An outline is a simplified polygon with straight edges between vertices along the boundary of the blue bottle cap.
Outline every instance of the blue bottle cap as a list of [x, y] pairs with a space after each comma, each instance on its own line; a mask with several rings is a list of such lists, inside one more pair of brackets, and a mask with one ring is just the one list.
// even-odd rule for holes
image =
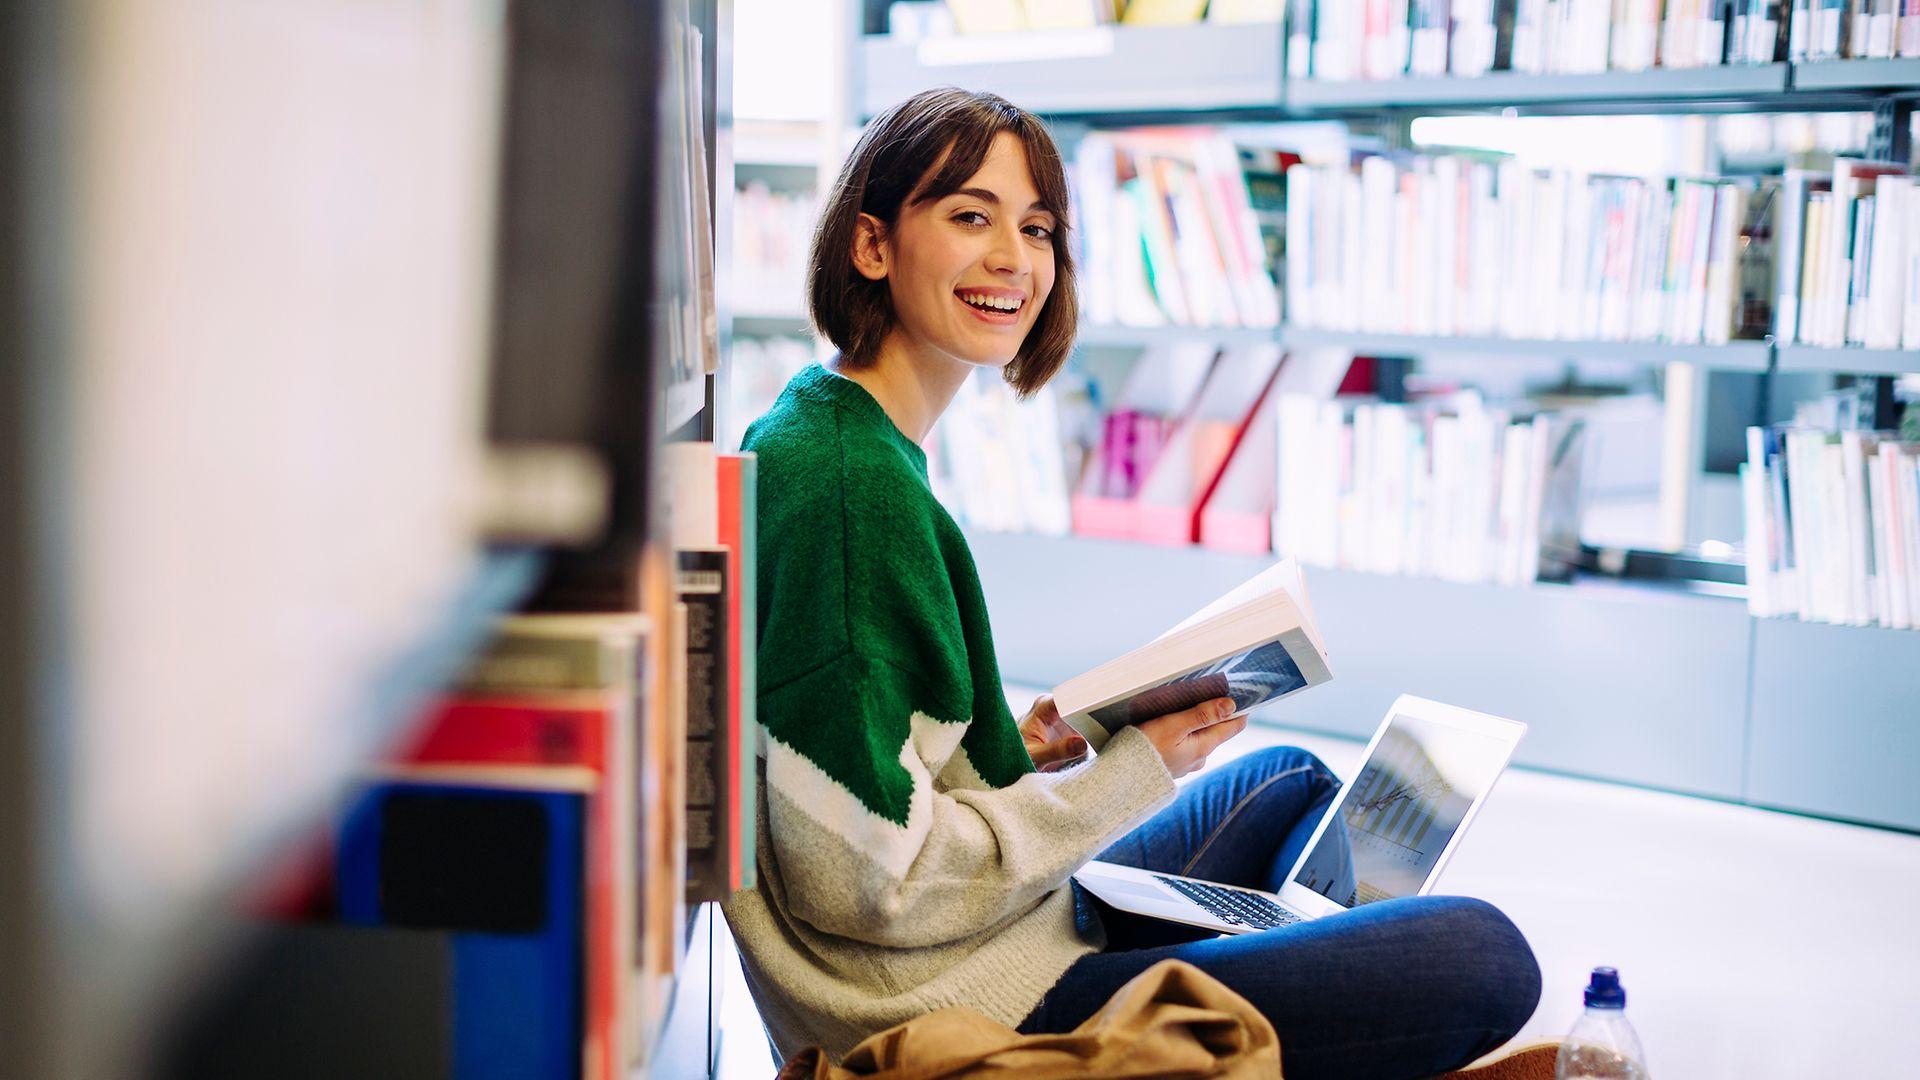
[[1626, 997], [1615, 968], [1602, 966], [1593, 969], [1588, 987], [1584, 991], [1585, 1006], [1592, 1008], [1624, 1009]]

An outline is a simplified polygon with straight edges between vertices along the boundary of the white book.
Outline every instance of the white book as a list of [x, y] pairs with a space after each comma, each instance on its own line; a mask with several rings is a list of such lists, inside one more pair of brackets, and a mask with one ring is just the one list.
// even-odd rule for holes
[[1303, 163], [1295, 163], [1287, 168], [1284, 176], [1288, 211], [1285, 224], [1286, 259], [1284, 269], [1286, 302], [1289, 308], [1287, 320], [1303, 327], [1319, 327], [1320, 311], [1312, 292], [1312, 269], [1318, 256], [1313, 247], [1316, 219], [1314, 167]]
[[1556, 338], [1567, 224], [1567, 205], [1572, 179], [1568, 171], [1556, 169], [1546, 174], [1545, 183], [1536, 190], [1533, 226], [1537, 231], [1531, 243], [1532, 263], [1525, 276], [1531, 290], [1521, 337]]
[[1904, 244], [1905, 266], [1903, 274], [1904, 287], [1901, 308], [1901, 347], [1905, 349], [1920, 349], [1920, 195], [1909, 201], [1909, 211], [1901, 225], [1905, 231]]
[[1535, 237], [1533, 199], [1535, 180], [1534, 173], [1515, 159], [1507, 159], [1498, 168], [1498, 196], [1504, 242], [1501, 261], [1504, 271], [1500, 279], [1499, 332], [1506, 337], [1526, 337], [1529, 326], [1532, 244]]
[[1836, 440], [1822, 445], [1817, 466], [1820, 470], [1823, 515], [1822, 531], [1826, 573], [1822, 584], [1825, 591], [1824, 608], [1829, 622], [1846, 624], [1854, 621], [1853, 606], [1854, 548], [1850, 530], [1850, 519], [1844, 451]]
[[1901, 341], [1902, 306], [1906, 293], [1907, 246], [1909, 227], [1905, 219], [1912, 211], [1913, 180], [1909, 177], [1884, 177], [1876, 184], [1876, 205], [1864, 342], [1869, 349], [1898, 349]]
[[1892, 489], [1889, 477], [1892, 462], [1877, 451], [1867, 458], [1868, 514], [1871, 527], [1875, 562], [1873, 579], [1876, 622], [1889, 627], [1897, 626], [1894, 595], [1896, 558], [1893, 549], [1893, 514], [1890, 506]]
[[1920, 625], [1920, 458], [1904, 450], [1897, 455], [1894, 465], [1895, 500], [1898, 505], [1905, 558], [1907, 594], [1907, 610], [1909, 626]]
[[1642, 247], [1643, 263], [1640, 288], [1634, 299], [1632, 339], [1638, 341], [1657, 340], [1661, 332], [1666, 293], [1665, 285], [1675, 208], [1675, 189], [1673, 181], [1657, 181], [1649, 194], [1647, 221]]
[[[1756, 617], [1767, 617], [1773, 613], [1769, 600], [1771, 577], [1768, 558], [1771, 546], [1768, 534], [1770, 522], [1766, 512], [1764, 468], [1755, 466], [1750, 460], [1739, 465], [1744, 521], [1744, 556], [1750, 613]], [[1750, 454], [1753, 433], [1759, 429], [1749, 429]]]
[[1525, 493], [1530, 467], [1528, 459], [1531, 439], [1528, 425], [1516, 423], [1506, 426], [1501, 440], [1500, 455], [1499, 522], [1494, 581], [1500, 584], [1518, 584], [1521, 561], [1520, 551], [1524, 534], [1523, 516], [1526, 500]]
[[1874, 548], [1866, 465], [1873, 448], [1873, 439], [1857, 431], [1841, 432], [1840, 461], [1847, 543], [1847, 621], [1855, 625], [1866, 625], [1876, 621]]
[[1535, 416], [1527, 426], [1527, 456], [1520, 548], [1517, 554], [1516, 584], [1531, 584], [1539, 577], [1541, 536], [1540, 526], [1543, 513], [1552, 446], [1553, 418], [1544, 414]]
[[1777, 287], [1774, 310], [1774, 335], [1777, 340], [1788, 342], [1799, 340], [1797, 322], [1801, 291], [1807, 195], [1812, 186], [1830, 186], [1830, 175], [1789, 168], [1784, 173], [1778, 212], [1775, 217]]
[[1460, 291], [1459, 272], [1462, 192], [1461, 159], [1447, 154], [1434, 160], [1432, 180], [1434, 191], [1434, 243], [1431, 269], [1432, 323], [1434, 335], [1450, 336], [1458, 332]]
[[1328, 657], [1297, 562], [1285, 558], [1210, 604], [1150, 643], [1059, 685], [1051, 693], [1061, 715], [1097, 751], [1121, 728], [1191, 708], [1214, 698], [1232, 697], [1234, 717], [1332, 678]]
[[1360, 310], [1360, 329], [1372, 331], [1393, 331], [1402, 312], [1394, 304], [1378, 302], [1389, 295], [1393, 286], [1393, 255], [1396, 244], [1395, 215], [1399, 172], [1385, 156], [1371, 156], [1362, 161], [1360, 172], [1363, 204], [1359, 293], [1370, 300]]
[[1562, 243], [1562, 256], [1559, 271], [1559, 291], [1553, 316], [1552, 337], [1576, 339], [1586, 336], [1584, 314], [1589, 285], [1592, 249], [1596, 239], [1593, 234], [1594, 205], [1597, 200], [1591, 180], [1585, 174], [1575, 173], [1567, 177], [1564, 216], [1566, 233]]
[[1823, 571], [1823, 561], [1819, 547], [1819, 527], [1823, 517], [1820, 507], [1817, 461], [1818, 433], [1793, 429], [1786, 433], [1782, 465], [1786, 472], [1790, 504], [1789, 525], [1795, 559], [1797, 598], [1796, 606], [1803, 619], [1824, 621], [1819, 579]]

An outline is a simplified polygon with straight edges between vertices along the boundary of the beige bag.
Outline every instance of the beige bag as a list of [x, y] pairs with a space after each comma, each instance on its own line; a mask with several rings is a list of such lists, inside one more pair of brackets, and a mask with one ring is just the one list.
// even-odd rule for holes
[[1189, 963], [1170, 959], [1155, 964], [1125, 984], [1099, 1012], [1066, 1035], [1025, 1035], [965, 1008], [944, 1008], [874, 1035], [857, 1045], [837, 1067], [817, 1047], [803, 1051], [781, 1069], [777, 1080], [945, 1080], [992, 1077], [1051, 1080], [1055, 1078], [1279, 1078], [1280, 1046], [1271, 1024], [1245, 999]]

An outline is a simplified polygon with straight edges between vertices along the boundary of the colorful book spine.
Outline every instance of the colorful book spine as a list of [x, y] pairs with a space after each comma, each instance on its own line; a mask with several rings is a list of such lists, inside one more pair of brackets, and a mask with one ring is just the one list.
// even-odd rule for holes
[[346, 923], [447, 931], [452, 941], [451, 1072], [462, 1080], [571, 1080], [591, 1073], [582, 1035], [586, 1011], [583, 1000], [587, 807], [580, 783], [567, 784], [568, 770], [552, 770], [553, 788], [495, 786], [478, 783], [399, 780], [372, 783], [353, 800], [340, 826], [337, 882], [340, 917]]

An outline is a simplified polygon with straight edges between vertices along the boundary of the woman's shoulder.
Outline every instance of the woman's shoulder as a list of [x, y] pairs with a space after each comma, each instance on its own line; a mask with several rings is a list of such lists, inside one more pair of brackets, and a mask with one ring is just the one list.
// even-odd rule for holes
[[761, 503], [764, 510], [771, 503], [805, 506], [815, 510], [842, 505], [859, 513], [886, 512], [890, 515], [921, 510], [932, 497], [924, 479], [902, 447], [865, 417], [845, 415], [839, 403], [794, 391], [790, 388], [772, 408], [749, 427], [741, 448], [757, 455]]

